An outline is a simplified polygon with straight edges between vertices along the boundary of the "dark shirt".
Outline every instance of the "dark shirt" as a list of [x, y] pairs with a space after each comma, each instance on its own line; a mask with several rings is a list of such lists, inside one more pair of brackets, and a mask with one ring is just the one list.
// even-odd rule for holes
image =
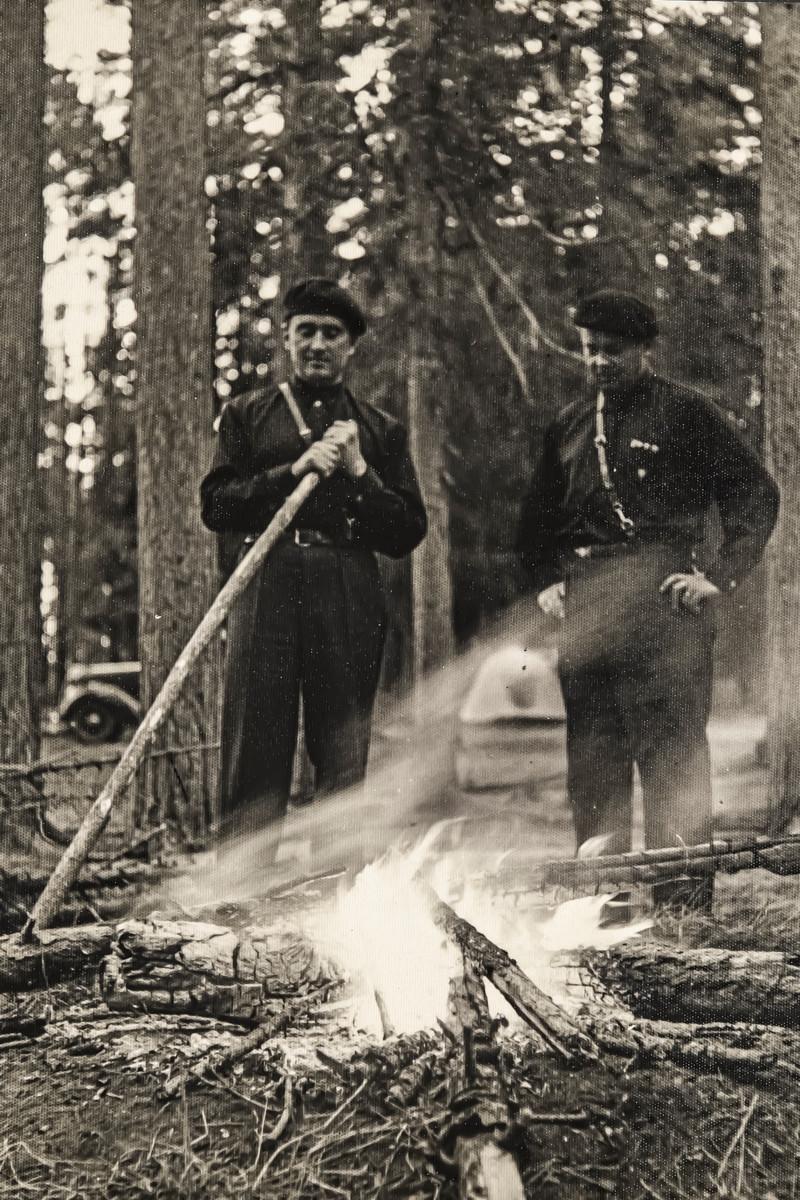
[[[643, 541], [673, 541], [696, 545], [702, 542], [706, 515], [716, 502], [722, 527], [722, 543], [713, 561], [704, 566], [707, 577], [725, 592], [735, 587], [759, 561], [778, 515], [778, 491], [770, 476], [727, 419], [711, 402], [668, 381], [649, 375], [627, 390], [606, 393], [605, 421], [610, 475], [626, 516], [634, 522], [636, 537]], [[539, 590], [563, 578], [563, 555], [576, 547], [627, 541], [603, 484], [595, 444], [595, 397], [568, 404], [547, 430], [531, 487], [523, 503], [517, 541], [518, 554]]]
[[[368, 465], [366, 473], [355, 481], [339, 471], [319, 484], [302, 508], [295, 524], [396, 558], [413, 550], [426, 533], [426, 516], [403, 425], [373, 405], [357, 402], [343, 386], [312, 388], [297, 382], [291, 388], [315, 440], [336, 420], [354, 419], [358, 423], [361, 452]], [[263, 530], [299, 482], [290, 469], [306, 448], [283, 394], [270, 388], [241, 395], [224, 406], [218, 422], [218, 440], [212, 467], [201, 483], [201, 516], [207, 527], [217, 532], [258, 535]]]

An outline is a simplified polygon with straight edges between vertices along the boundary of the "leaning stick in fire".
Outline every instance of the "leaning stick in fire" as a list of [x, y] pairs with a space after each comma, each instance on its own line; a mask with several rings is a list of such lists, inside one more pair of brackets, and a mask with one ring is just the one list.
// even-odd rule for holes
[[93, 846], [105, 828], [115, 803], [128, 787], [166, 717], [170, 713], [195, 665], [218, 632], [229, 612], [318, 483], [320, 477], [313, 473], [305, 475], [223, 587], [179, 656], [101, 793], [93, 803], [71, 843], [56, 866], [36, 904], [24, 931], [25, 940], [31, 940], [37, 929], [51, 925], [67, 893], [77, 878]]
[[492, 983], [522, 1019], [534, 1029], [547, 1046], [567, 1060], [598, 1057], [598, 1051], [592, 1041], [564, 1011], [531, 980], [508, 954], [456, 913], [431, 889], [422, 885], [428, 896], [434, 920], [471, 961], [479, 973]]

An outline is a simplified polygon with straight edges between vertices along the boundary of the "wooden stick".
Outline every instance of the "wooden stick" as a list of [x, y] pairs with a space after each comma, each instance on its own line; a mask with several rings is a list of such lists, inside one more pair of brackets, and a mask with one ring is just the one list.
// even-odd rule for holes
[[170, 671], [164, 683], [102, 791], [89, 810], [74, 838], [57, 865], [36, 904], [24, 931], [25, 940], [32, 940], [37, 927], [44, 928], [51, 924], [66, 894], [75, 881], [93, 846], [105, 828], [115, 803], [130, 783], [160, 727], [176, 702], [191, 672], [214, 637], [233, 606], [319, 482], [319, 475], [305, 475], [223, 587]]
[[190, 1066], [187, 1070], [172, 1077], [162, 1088], [164, 1098], [173, 1098], [212, 1073], [225, 1068], [240, 1060], [291, 1024], [296, 1016], [310, 1007], [323, 994], [324, 988], [296, 1000], [287, 1001], [281, 1013], [261, 1025], [229, 1047], [209, 1053]]

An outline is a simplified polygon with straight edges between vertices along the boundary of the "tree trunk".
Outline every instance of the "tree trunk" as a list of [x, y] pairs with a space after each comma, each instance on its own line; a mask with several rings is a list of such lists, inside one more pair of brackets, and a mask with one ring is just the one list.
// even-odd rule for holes
[[688, 950], [658, 945], [621, 946], [608, 953], [588, 950], [558, 957], [556, 965], [578, 966], [580, 979], [590, 990], [598, 984], [626, 1004], [635, 1015], [648, 1018], [700, 1022], [745, 1022], [800, 1028], [800, 963], [797, 956], [775, 952], [747, 952], [712, 949]]
[[795, 385], [800, 372], [800, 247], [797, 236], [797, 213], [800, 202], [800, 143], [796, 134], [800, 117], [800, 29], [795, 4], [760, 4], [763, 33], [763, 162], [761, 186], [762, 254], [765, 338], [766, 439], [768, 460], [781, 492], [781, 516], [769, 553], [770, 580], [768, 618], [769, 656], [768, 721], [773, 829], [784, 829], [796, 811], [800, 797], [800, 708], [796, 700], [800, 689], [800, 573], [797, 569], [797, 547], [800, 542], [800, 479], [796, 468], [800, 451], [800, 404]]
[[0, 124], [0, 267], [3, 283], [3, 318], [0, 324], [0, 478], [2, 482], [3, 513], [0, 534], [0, 761], [27, 762], [37, 757], [39, 738], [39, 556], [36, 493], [41, 387], [40, 301], [42, 276], [43, 208], [44, 4], [39, 0], [8, 0], [0, 27], [0, 109], [3, 115]]
[[438, 84], [436, 53], [440, 31], [432, 3], [416, 5], [416, 44], [410, 76], [406, 82], [408, 111], [404, 135], [407, 139], [404, 184], [408, 221], [406, 248], [408, 306], [407, 415], [411, 451], [416, 465], [428, 514], [428, 534], [412, 558], [413, 679], [418, 680], [431, 668], [447, 659], [453, 652], [452, 587], [449, 557], [449, 505], [443, 482], [442, 448], [445, 436], [445, 415], [441, 401], [444, 379], [436, 335], [441, 297], [441, 211], [432, 189], [437, 175], [432, 117], [437, 112]]
[[[200, 474], [210, 458], [212, 410], [210, 357], [211, 265], [205, 193], [202, 7], [190, 0], [168, 4], [160, 0], [138, 0], [133, 9], [133, 48], [132, 167], [136, 191], [135, 299], [137, 311], [137, 388], [139, 635], [144, 710], [148, 708], [171, 667], [211, 603], [216, 589], [215, 540], [201, 528], [197, 495]], [[202, 839], [213, 813], [214, 771], [210, 758], [199, 755], [150, 765], [140, 799], [138, 821], [155, 826], [168, 816], [188, 842]], [[219, 696], [219, 655], [212, 653], [202, 660], [179, 707], [165, 722], [160, 735], [168, 746], [215, 742]]]

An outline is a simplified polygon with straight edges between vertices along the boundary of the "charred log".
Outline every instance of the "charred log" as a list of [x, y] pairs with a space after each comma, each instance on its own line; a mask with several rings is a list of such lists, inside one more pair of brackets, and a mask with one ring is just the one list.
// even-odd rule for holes
[[340, 983], [340, 974], [333, 965], [322, 959], [314, 946], [301, 932], [282, 923], [235, 932], [224, 926], [201, 922], [154, 920], [125, 922], [118, 927], [112, 952], [103, 964], [101, 987], [108, 1006], [116, 1010], [131, 1011], [201, 1013], [233, 1017], [249, 1023], [261, 1022], [281, 1013], [287, 1000]]

